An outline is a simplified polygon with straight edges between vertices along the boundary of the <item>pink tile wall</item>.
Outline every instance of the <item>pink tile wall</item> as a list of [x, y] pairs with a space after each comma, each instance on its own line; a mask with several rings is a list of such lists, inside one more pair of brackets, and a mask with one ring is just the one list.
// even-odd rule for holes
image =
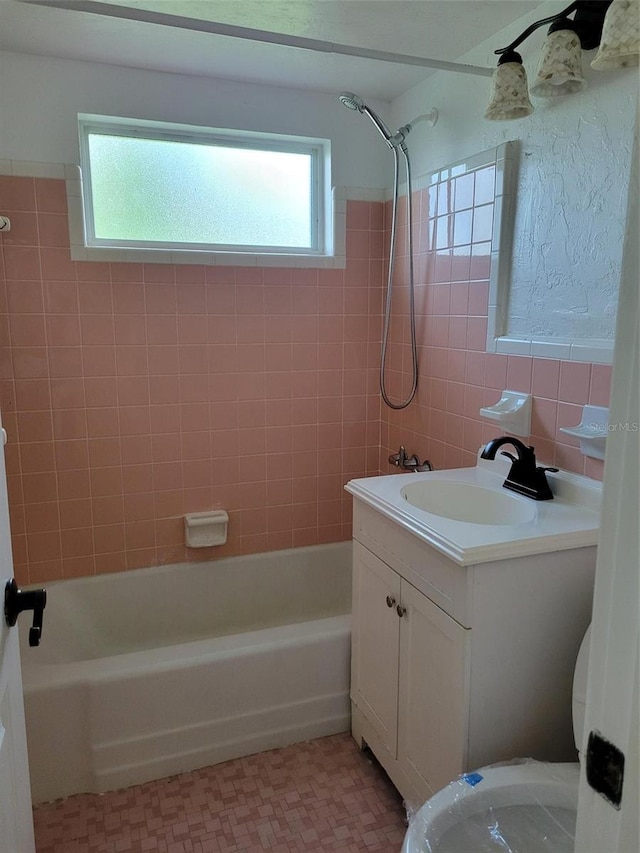
[[381, 297], [383, 205], [348, 203], [347, 271], [71, 262], [63, 180], [0, 177], [0, 208], [12, 221], [12, 231], [0, 237], [1, 408], [10, 439], [6, 449], [16, 575], [23, 584], [212, 556], [210, 550], [186, 551], [183, 545], [183, 513], [223, 507], [230, 512], [229, 542], [214, 553], [223, 556], [341, 540], [350, 537], [350, 501], [342, 489], [347, 479], [378, 471], [380, 429], [376, 377]]
[[[601, 479], [602, 463], [582, 457], [573, 440], [556, 429], [579, 422], [582, 404], [608, 405], [611, 367], [485, 353], [494, 171], [490, 168], [415, 194], [416, 298], [420, 377], [418, 394], [410, 407], [398, 413], [380, 405], [377, 387], [389, 208], [377, 203], [349, 202], [346, 271], [71, 262], [69, 255], [64, 181], [0, 177], [0, 207], [12, 220], [12, 232], [0, 236], [0, 405], [10, 440], [6, 450], [16, 575], [22, 584], [212, 556], [208, 550], [186, 551], [183, 545], [182, 514], [224, 506], [231, 515], [229, 543], [214, 552], [218, 557], [350, 538], [350, 500], [342, 490], [348, 478], [391, 471], [386, 458], [402, 444], [441, 468], [474, 464], [476, 449], [497, 431], [478, 417], [479, 407], [495, 402], [506, 386], [534, 394], [531, 442], [542, 462]], [[396, 286], [386, 388], [397, 401], [409, 388], [408, 289]], [[401, 282], [407, 266], [406, 252], [397, 259], [397, 278]], [[407, 233], [401, 216], [399, 240]]]
[[[485, 346], [487, 324], [494, 178], [493, 166], [414, 193], [416, 265], [416, 300], [420, 378], [417, 396], [409, 408], [399, 412], [382, 407], [380, 471], [389, 473], [388, 456], [404, 443], [408, 451], [430, 459], [437, 468], [474, 465], [477, 448], [502, 431], [479, 417], [479, 408], [497, 401], [505, 388], [533, 393], [532, 434], [525, 440], [534, 445], [541, 462], [602, 480], [603, 463], [581, 455], [575, 439], [558, 432], [558, 427], [578, 424], [583, 404], [609, 405], [611, 366], [486, 353]], [[409, 386], [410, 370], [408, 339], [407, 286], [398, 287], [397, 311], [387, 373], [392, 399], [399, 399]], [[401, 276], [406, 265], [406, 256], [398, 267]]]

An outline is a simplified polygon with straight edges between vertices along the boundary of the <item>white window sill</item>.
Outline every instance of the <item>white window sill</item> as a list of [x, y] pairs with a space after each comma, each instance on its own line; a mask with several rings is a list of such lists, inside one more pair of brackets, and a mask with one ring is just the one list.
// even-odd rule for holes
[[346, 255], [305, 255], [239, 252], [223, 252], [152, 249], [126, 249], [115, 247], [96, 248], [73, 244], [70, 246], [71, 260], [78, 261], [128, 262], [168, 264], [185, 264], [213, 266], [295, 267], [293, 268], [344, 268], [346, 264]]
[[494, 336], [490, 319], [486, 351], [500, 354], [515, 355], [604, 364], [613, 364], [613, 342], [606, 340], [596, 340], [543, 337], [537, 338], [525, 338], [506, 336]]

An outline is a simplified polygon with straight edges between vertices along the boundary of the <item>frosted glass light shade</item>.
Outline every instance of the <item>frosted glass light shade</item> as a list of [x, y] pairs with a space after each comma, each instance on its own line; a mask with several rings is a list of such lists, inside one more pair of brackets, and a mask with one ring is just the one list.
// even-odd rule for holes
[[484, 115], [486, 119], [496, 121], [516, 119], [528, 116], [533, 112], [533, 106], [529, 98], [526, 72], [521, 62], [515, 61], [511, 62], [504, 62], [497, 67], [492, 78], [492, 87], [489, 105]]
[[640, 3], [636, 0], [613, 0], [606, 14], [598, 53], [591, 63], [592, 69], [603, 70], [637, 66], [639, 62], [640, 42]]
[[554, 97], [576, 93], [587, 87], [582, 72], [582, 50], [580, 40], [575, 31], [571, 29], [561, 29], [549, 33], [542, 48], [534, 82], [531, 87], [531, 94], [540, 97]]

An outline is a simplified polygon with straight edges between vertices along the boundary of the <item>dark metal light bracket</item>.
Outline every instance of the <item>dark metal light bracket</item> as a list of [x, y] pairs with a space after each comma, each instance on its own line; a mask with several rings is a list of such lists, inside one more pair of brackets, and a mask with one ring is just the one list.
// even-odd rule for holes
[[574, 29], [580, 38], [582, 49], [587, 50], [595, 49], [600, 43], [604, 19], [612, 0], [576, 0], [559, 13], [536, 22], [531, 25], [508, 46], [494, 51], [495, 54], [500, 55], [512, 51], [540, 27], [547, 24], [551, 24], [575, 12], [575, 15], [571, 22]]

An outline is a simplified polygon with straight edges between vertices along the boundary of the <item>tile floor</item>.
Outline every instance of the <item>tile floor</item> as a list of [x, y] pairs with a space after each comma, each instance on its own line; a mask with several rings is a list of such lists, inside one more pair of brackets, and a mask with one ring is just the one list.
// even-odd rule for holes
[[405, 811], [399, 795], [377, 763], [358, 750], [350, 735], [341, 734], [236, 760], [103, 795], [79, 795], [34, 808], [37, 853], [237, 853], [241, 851], [269, 851], [275, 853], [334, 851], [341, 853], [360, 851], [400, 852], [405, 829]]

